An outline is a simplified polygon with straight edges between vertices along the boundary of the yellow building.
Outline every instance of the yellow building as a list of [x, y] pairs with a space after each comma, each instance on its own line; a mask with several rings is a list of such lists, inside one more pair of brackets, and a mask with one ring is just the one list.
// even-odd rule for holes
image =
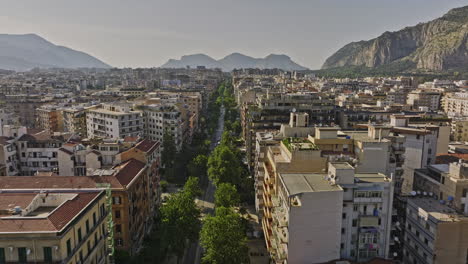
[[108, 208], [110, 204], [108, 198], [111, 194], [101, 189], [97, 189], [85, 191], [35, 190], [20, 190], [21, 186], [14, 186], [20, 182], [10, 181], [11, 189], [0, 194], [0, 263], [85, 263], [94, 264], [109, 263], [109, 256], [113, 252], [113, 247], [107, 243], [112, 240], [107, 238], [113, 234], [108, 232], [108, 226], [112, 224]]

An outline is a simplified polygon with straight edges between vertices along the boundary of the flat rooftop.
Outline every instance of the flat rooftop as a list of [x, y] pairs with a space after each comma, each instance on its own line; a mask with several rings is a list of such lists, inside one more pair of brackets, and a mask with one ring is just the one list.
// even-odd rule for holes
[[385, 175], [381, 173], [356, 173], [355, 176], [356, 179], [359, 179], [359, 182], [363, 183], [364, 182], [372, 183], [383, 182], [389, 182], [392, 180]]
[[443, 204], [438, 200], [431, 197], [409, 197], [407, 201], [408, 201], [408, 205], [419, 208], [418, 210], [423, 210], [429, 215], [435, 219], [442, 222], [453, 222], [462, 220], [468, 221], [468, 217], [466, 217], [458, 213], [453, 209], [445, 204]]
[[327, 174], [311, 173], [303, 174], [305, 173], [289, 173], [281, 174], [280, 172], [280, 177], [284, 183], [288, 191], [289, 195], [295, 195], [301, 193], [317, 192], [332, 191], [340, 191], [343, 189], [337, 185], [333, 185], [328, 181], [326, 180]]
[[387, 140], [388, 139], [380, 139], [382, 140], [372, 138], [368, 136], [368, 132], [367, 130], [365, 131], [343, 131], [343, 134], [347, 136], [351, 137], [351, 139], [357, 140], [365, 142], [383, 142]]
[[331, 165], [337, 169], [353, 169], [354, 172], [354, 168], [347, 162], [331, 162]]

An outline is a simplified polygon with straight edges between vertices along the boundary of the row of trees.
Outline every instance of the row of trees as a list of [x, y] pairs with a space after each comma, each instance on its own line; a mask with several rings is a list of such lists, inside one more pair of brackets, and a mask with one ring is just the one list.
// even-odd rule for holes
[[208, 157], [211, 141], [208, 139], [215, 130], [219, 116], [220, 106], [216, 101], [220, 94], [219, 90], [224, 90], [224, 85], [221, 85], [219, 89], [213, 94], [209, 100], [208, 108], [206, 117], [202, 117], [200, 121], [201, 132], [195, 134], [190, 145], [184, 145], [181, 151], [177, 151], [174, 139], [169, 132], [164, 135], [161, 162], [163, 166], [163, 176], [169, 181], [175, 183], [185, 183], [181, 191], [170, 195], [167, 201], [160, 207], [155, 226], [150, 236], [145, 239], [143, 248], [139, 255], [132, 258], [123, 252], [120, 252], [116, 258], [116, 263], [161, 263], [169, 257], [176, 257], [179, 261], [184, 253], [188, 243], [197, 241], [201, 230], [201, 222], [200, 217], [201, 213], [195, 202], [196, 197], [201, 194], [200, 186], [200, 179], [206, 179]]
[[242, 155], [235, 144], [239, 141], [235, 136], [241, 133], [232, 131], [232, 124], [238, 121], [238, 114], [232, 92], [232, 87], [229, 83], [223, 86], [222, 97], [219, 97], [217, 101], [223, 103], [226, 110], [225, 119], [225, 130], [219, 145], [214, 150], [208, 158], [207, 167], [207, 174], [210, 179], [216, 185], [215, 198], [215, 214], [212, 216], [207, 216], [203, 222], [203, 226], [200, 235], [200, 241], [205, 250], [205, 253], [202, 259], [204, 263], [213, 263], [240, 264], [249, 262], [246, 232], [248, 227], [248, 221], [241, 217], [237, 211], [242, 200], [246, 199], [245, 195], [240, 195], [248, 188], [247, 171], [242, 163]]

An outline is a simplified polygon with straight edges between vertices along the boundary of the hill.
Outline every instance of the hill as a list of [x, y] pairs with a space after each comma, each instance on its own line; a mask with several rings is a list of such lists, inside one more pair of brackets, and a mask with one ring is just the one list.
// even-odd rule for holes
[[326, 60], [321, 69], [328, 69], [344, 67], [355, 66], [361, 66], [371, 68], [379, 68], [379, 70], [385, 71], [387, 66], [393, 70], [397, 69], [405, 71], [417, 70], [434, 72], [464, 69], [468, 68], [468, 6], [453, 9], [443, 16], [427, 23], [423, 23], [394, 32], [386, 32], [376, 38], [366, 41], [353, 42], [344, 46]]
[[36, 67], [45, 68], [110, 68], [109, 65], [83, 52], [77, 51], [66, 47], [54, 45], [40, 36], [33, 34], [18, 35], [4, 34], [0, 34], [0, 69], [20, 71], [26, 71]]
[[264, 58], [255, 58], [238, 53], [233, 53], [219, 60], [216, 60], [204, 54], [198, 54], [182, 56], [180, 60], [171, 59], [160, 67], [165, 68], [184, 68], [188, 66], [193, 68], [199, 66], [204, 66], [208, 68], [219, 68], [225, 71], [232, 71], [233, 69], [250, 68], [271, 69], [276, 68], [286, 70], [307, 70], [307, 68], [300, 65], [291, 60], [290, 56], [271, 54]]

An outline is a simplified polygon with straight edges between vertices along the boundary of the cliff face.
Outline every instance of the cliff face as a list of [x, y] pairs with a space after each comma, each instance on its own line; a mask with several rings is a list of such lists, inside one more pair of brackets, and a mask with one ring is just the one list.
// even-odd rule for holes
[[369, 67], [374, 67], [400, 61], [413, 61], [416, 68], [421, 69], [434, 70], [434, 71], [468, 67], [468, 6], [460, 8], [452, 9], [442, 17], [426, 23], [423, 23], [394, 32], [386, 32], [374, 39], [367, 41], [354, 42], [346, 45], [326, 60], [322, 67], [324, 69], [355, 65], [363, 65]]

